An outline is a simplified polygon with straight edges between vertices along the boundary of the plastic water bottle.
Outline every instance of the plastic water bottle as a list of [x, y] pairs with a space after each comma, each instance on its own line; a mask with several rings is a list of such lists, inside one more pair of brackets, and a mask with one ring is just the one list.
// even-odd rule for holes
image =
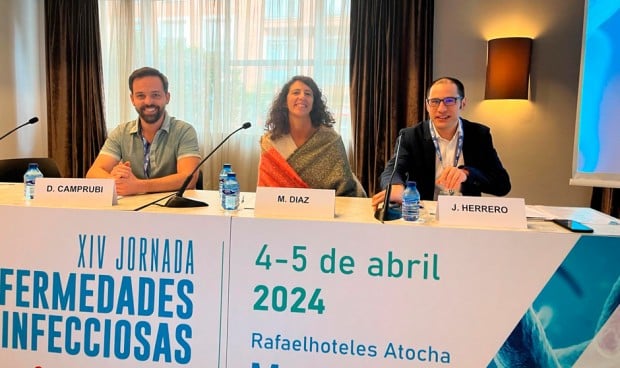
[[227, 174], [232, 171], [232, 167], [230, 163], [224, 163], [219, 175], [219, 191], [220, 199], [222, 199], [223, 195], [222, 196], [223, 190], [223, 186], [224, 182], [227, 178]]
[[415, 181], [408, 181], [406, 185], [405, 191], [403, 192], [402, 205], [402, 218], [406, 221], [416, 221], [419, 219], [420, 201], [420, 195]]
[[26, 200], [30, 200], [34, 198], [35, 186], [35, 182], [37, 178], [43, 177], [43, 175], [39, 168], [37, 163], [29, 163], [28, 168], [24, 175], [24, 196]]
[[236, 172], [229, 172], [225, 181], [224, 181], [222, 193], [222, 207], [226, 210], [237, 210], [239, 206], [239, 184], [236, 177]]

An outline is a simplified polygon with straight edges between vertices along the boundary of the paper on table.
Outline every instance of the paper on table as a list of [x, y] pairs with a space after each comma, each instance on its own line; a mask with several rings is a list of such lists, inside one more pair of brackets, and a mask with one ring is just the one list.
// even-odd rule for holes
[[545, 206], [538, 206], [526, 205], [526, 217], [529, 219], [552, 220], [551, 219], [555, 218], [553, 214], [545, 210]]
[[612, 224], [616, 225], [620, 224], [620, 220], [608, 215], [590, 208], [578, 207], [555, 207], [538, 205], [536, 206], [526, 206], [526, 215], [528, 219], [540, 219], [544, 220], [559, 219], [569, 219], [578, 221], [587, 224], [605, 225]]

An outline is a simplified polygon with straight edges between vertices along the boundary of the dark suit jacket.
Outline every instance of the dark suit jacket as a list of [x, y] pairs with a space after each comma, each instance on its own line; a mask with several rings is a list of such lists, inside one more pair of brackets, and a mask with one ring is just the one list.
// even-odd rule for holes
[[[464, 133], [463, 148], [464, 167], [469, 171], [468, 179], [462, 184], [462, 194], [469, 196], [480, 196], [482, 192], [498, 196], [506, 195], [510, 191], [511, 187], [509, 176], [502, 164], [493, 145], [489, 128], [481, 124], [462, 119]], [[436, 151], [430, 133], [430, 126], [428, 121], [423, 121], [414, 126], [401, 130], [401, 144], [396, 172], [392, 181], [395, 184], [404, 184], [408, 175], [409, 180], [416, 181], [422, 200], [433, 200], [435, 184], [435, 173]], [[381, 187], [386, 188], [394, 167], [395, 156], [391, 158], [381, 175]]]

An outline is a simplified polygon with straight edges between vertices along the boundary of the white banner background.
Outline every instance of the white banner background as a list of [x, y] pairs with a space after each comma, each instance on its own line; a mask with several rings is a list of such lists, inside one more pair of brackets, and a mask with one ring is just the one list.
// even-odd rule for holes
[[[573, 233], [464, 229], [442, 227], [270, 219], [135, 212], [58, 209], [0, 206], [0, 215], [11, 222], [0, 235], [0, 362], [9, 367], [69, 368], [74, 367], [169, 367], [173, 366], [234, 368], [441, 367], [486, 367], [547, 282], [580, 237]], [[51, 306], [40, 305], [45, 288], [38, 276], [46, 276], [51, 286], [56, 271], [65, 285], [70, 274], [94, 274], [85, 289], [94, 289], [92, 296], [86, 296], [86, 305], [94, 306], [103, 297], [96, 288], [98, 278], [108, 274], [118, 288], [126, 275], [130, 277], [134, 286], [143, 278], [149, 280], [172, 279], [174, 285], [165, 289], [170, 297], [155, 297], [172, 316], [136, 315], [124, 308], [119, 312], [53, 310]], [[153, 240], [160, 240], [159, 271], [150, 270], [149, 247], [144, 255], [147, 270], [125, 265], [119, 270], [114, 266], [122, 244], [145, 238], [149, 246]], [[88, 345], [82, 328], [65, 333], [68, 316], [75, 316], [83, 323], [90, 318], [115, 326], [126, 324], [132, 327], [130, 343], [115, 346], [116, 333], [91, 332]], [[193, 273], [162, 272], [164, 241], [193, 246]], [[191, 327], [191, 337], [181, 336], [191, 345], [191, 360], [183, 362], [184, 350], [174, 329], [182, 323]], [[109, 358], [100, 351], [87, 357], [84, 347], [103, 342], [104, 335], [111, 341]], [[163, 322], [171, 329], [159, 337], [169, 337], [170, 344], [154, 344], [156, 333]], [[114, 302], [126, 306], [144, 296], [137, 293], [115, 297]], [[178, 296], [175, 288], [184, 279], [195, 288], [187, 297]], [[37, 324], [28, 324], [22, 333], [17, 333], [19, 317], [32, 322], [39, 313], [45, 318]], [[98, 239], [106, 238], [102, 268], [98, 268]], [[309, 307], [313, 293], [322, 301], [322, 313]], [[615, 249], [617, 238], [591, 237], [592, 242], [604, 241]], [[143, 338], [135, 336], [136, 325], [152, 328]], [[321, 352], [302, 351], [312, 338]], [[383, 265], [383, 276], [370, 276], [369, 267], [376, 272], [380, 261]], [[191, 318], [182, 317], [190, 300], [192, 308]], [[77, 343], [82, 344], [74, 356], [66, 351]], [[281, 344], [298, 340], [297, 351]], [[51, 315], [63, 317], [62, 322], [50, 325]], [[93, 268], [89, 259], [91, 235], [93, 240]], [[280, 348], [269, 347], [269, 339], [277, 340]], [[406, 273], [408, 261], [413, 265], [411, 278]], [[270, 256], [270, 269], [261, 265]], [[154, 359], [155, 351], [166, 353]], [[162, 361], [169, 352], [170, 362]], [[62, 349], [53, 353], [50, 347]]]
[[[533, 300], [579, 237], [574, 234], [564, 234], [394, 226], [307, 221], [267, 220], [238, 218], [233, 221], [231, 244], [230, 303], [228, 362], [230, 367], [250, 367], [253, 362], [265, 368], [277, 363], [279, 368], [342, 367], [426, 367], [451, 365], [457, 367], [486, 367]], [[251, 345], [253, 333], [260, 333], [264, 337], [297, 340], [311, 337], [315, 340], [376, 347], [376, 357], [331, 352], [327, 353], [269, 349]], [[387, 262], [389, 251], [401, 261], [431, 259], [436, 254], [438, 280], [434, 280], [431, 271], [427, 279], [422, 279], [419, 265], [415, 266], [414, 277], [373, 277], [368, 274], [369, 259], [377, 257]], [[290, 291], [295, 287], [302, 287], [307, 292], [306, 305], [313, 290], [318, 289], [326, 305], [323, 315], [309, 310], [304, 313], [291, 313], [291, 304], [297, 299]], [[338, 259], [348, 255], [355, 263], [352, 274], [322, 272], [319, 266], [323, 255], [330, 254], [333, 248]], [[266, 285], [271, 292], [263, 304], [271, 307], [266, 311], [253, 309], [262, 293], [254, 291], [257, 285]], [[273, 306], [282, 307], [281, 293], [273, 302], [273, 290], [280, 286], [289, 291], [287, 311], [275, 312]], [[305, 271], [295, 272], [291, 266], [301, 266], [301, 257], [293, 258], [294, 245], [308, 247], [303, 253], [308, 260]], [[269, 270], [255, 264], [264, 243], [273, 263]], [[390, 343], [396, 348], [403, 346], [403, 354], [385, 356]], [[436, 359], [426, 353], [430, 347], [438, 353]], [[450, 364], [440, 363], [445, 354], [449, 354]]]
[[[0, 323], [4, 332], [0, 339], [0, 360], [5, 367], [31, 367], [56, 368], [79, 367], [164, 367], [179, 366], [187, 357], [188, 349], [179, 344], [175, 328], [180, 324], [191, 325], [191, 336], [182, 331], [182, 339], [186, 341], [191, 351], [190, 367], [217, 367], [220, 359], [221, 310], [222, 304], [222, 266], [224, 262], [224, 249], [228, 248], [230, 218], [214, 216], [185, 216], [166, 214], [17, 207], [0, 206], [1, 217], [11, 226], [3, 226], [0, 251], [0, 268], [5, 270], [5, 279], [0, 279], [0, 301], [6, 295], [5, 303], [0, 303]], [[155, 289], [155, 311], [164, 310], [172, 316], [132, 315], [124, 308], [121, 314], [54, 310], [50, 308], [35, 308], [33, 277], [35, 269], [48, 275], [50, 283], [54, 272], [58, 272], [64, 282], [70, 273], [82, 274], [111, 275], [114, 279], [117, 292], [123, 275], [130, 276], [134, 287], [142, 276], [159, 285], [162, 278], [174, 279], [173, 285], [167, 286], [163, 294], [169, 295], [169, 301]], [[114, 327], [121, 320], [128, 321], [133, 329], [128, 358], [115, 358], [114, 347], [115, 333], [107, 334], [95, 331], [92, 335], [92, 344], [102, 344], [104, 335], [111, 339], [111, 356], [107, 359], [101, 349], [95, 357], [86, 356], [83, 330], [86, 318], [94, 317], [103, 323], [108, 318]], [[61, 348], [61, 353], [48, 352], [49, 317], [38, 324], [44, 335], [37, 338], [38, 348], [33, 351], [31, 325], [27, 326], [26, 348], [13, 347], [13, 312], [26, 313], [30, 323], [35, 314], [64, 316], [54, 329], [60, 332], [51, 345]], [[126, 257], [130, 238], [147, 238], [148, 248], [144, 257], [148, 270], [139, 270], [139, 262], [131, 271], [125, 262], [119, 271], [114, 265], [119, 254], [122, 236]], [[178, 240], [183, 247], [181, 273], [161, 271], [164, 257], [164, 243], [167, 238], [170, 242], [170, 261], [174, 262], [174, 245]], [[65, 322], [69, 316], [77, 316], [82, 323], [82, 332], [74, 328], [71, 336], [72, 344], [82, 344], [77, 355], [67, 354]], [[169, 346], [171, 362], [164, 362], [165, 355], [158, 356], [159, 361], [154, 361], [156, 336], [161, 322], [168, 324], [170, 332], [162, 335], [161, 352]], [[151, 271], [151, 239], [160, 239], [159, 272]], [[135, 325], [144, 320], [151, 329], [150, 336], [145, 336], [149, 347], [135, 337]], [[30, 276], [23, 278], [28, 289], [20, 294], [16, 273], [7, 274], [6, 269], [30, 270]], [[97, 239], [106, 239], [102, 267], [98, 268]], [[190, 281], [194, 291], [185, 290], [185, 299], [178, 295], [177, 288], [182, 279]], [[97, 305], [97, 281], [89, 281], [89, 288], [94, 288], [94, 295], [86, 299], [89, 306]], [[193, 244], [193, 273], [186, 273], [189, 242]], [[86, 235], [84, 246], [84, 268], [80, 266], [80, 235]], [[93, 268], [90, 268], [90, 235], [95, 238]], [[135, 290], [125, 299], [136, 301], [143, 297]], [[20, 307], [17, 302], [18, 293], [29, 307]], [[188, 312], [188, 300], [193, 314], [188, 318], [180, 317]], [[137, 360], [136, 353], [149, 357], [145, 361]], [[115, 296], [114, 303], [124, 298]], [[180, 356], [175, 356], [174, 350], [179, 350]]]

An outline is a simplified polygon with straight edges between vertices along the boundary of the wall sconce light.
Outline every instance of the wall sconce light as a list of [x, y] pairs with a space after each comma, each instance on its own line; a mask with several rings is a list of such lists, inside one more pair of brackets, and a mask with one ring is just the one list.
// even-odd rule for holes
[[531, 53], [533, 40], [531, 38], [517, 37], [492, 39], [488, 41], [485, 99], [528, 99], [529, 91], [529, 80]]

